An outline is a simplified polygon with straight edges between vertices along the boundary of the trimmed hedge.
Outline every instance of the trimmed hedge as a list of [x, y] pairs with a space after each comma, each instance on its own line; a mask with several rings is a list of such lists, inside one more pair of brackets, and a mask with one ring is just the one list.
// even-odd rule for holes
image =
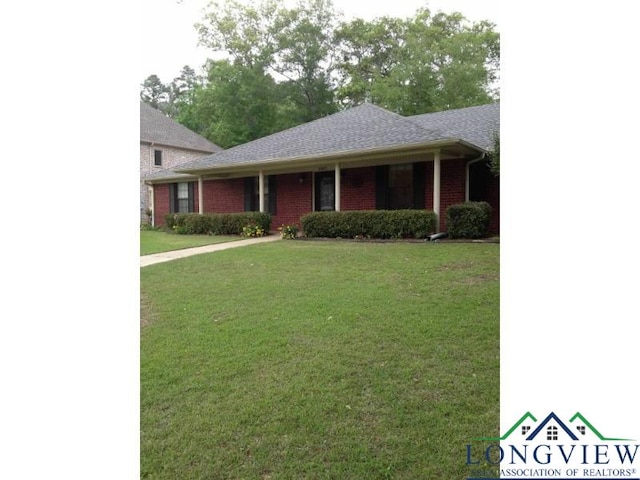
[[301, 224], [305, 236], [310, 237], [345, 238], [375, 238], [379, 239], [394, 238], [425, 238], [436, 231], [436, 217], [434, 212], [425, 210], [373, 210], [371, 211], [312, 212], [301, 217]]
[[453, 205], [447, 208], [446, 216], [447, 232], [451, 238], [480, 238], [488, 236], [491, 217], [491, 206], [486, 202], [467, 202]]
[[220, 214], [203, 214], [189, 213], [167, 214], [165, 217], [165, 223], [168, 228], [180, 234], [238, 235], [242, 235], [244, 227], [256, 225], [266, 232], [270, 231], [271, 223], [271, 215], [267, 213], [253, 212], [244, 212], [242, 213]]

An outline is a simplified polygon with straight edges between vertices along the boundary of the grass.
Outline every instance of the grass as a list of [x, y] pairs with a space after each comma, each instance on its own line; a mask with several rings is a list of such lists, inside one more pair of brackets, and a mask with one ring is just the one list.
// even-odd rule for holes
[[181, 235], [154, 230], [140, 230], [140, 255], [144, 255], [200, 246], [231, 241], [240, 240], [240, 236], [186, 235]]
[[473, 437], [499, 436], [499, 244], [307, 242], [283, 241], [193, 257], [141, 269], [141, 477], [147, 479], [457, 479], [467, 478], [466, 446]]

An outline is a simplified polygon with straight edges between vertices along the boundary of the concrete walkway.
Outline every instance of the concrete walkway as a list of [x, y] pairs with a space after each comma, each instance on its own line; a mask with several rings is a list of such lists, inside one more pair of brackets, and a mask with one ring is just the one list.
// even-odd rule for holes
[[281, 239], [280, 234], [275, 234], [268, 236], [221, 243], [197, 247], [146, 255], [140, 257], [140, 267], [143, 267], [172, 260], [200, 254], [224, 250], [239, 247], [256, 244], [276, 241]]

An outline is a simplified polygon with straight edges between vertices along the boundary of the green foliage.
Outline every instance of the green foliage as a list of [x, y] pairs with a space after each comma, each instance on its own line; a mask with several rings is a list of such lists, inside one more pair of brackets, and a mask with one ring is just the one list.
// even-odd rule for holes
[[280, 227], [278, 227], [278, 231], [280, 232], [281, 236], [281, 238], [286, 239], [294, 239], [296, 238], [299, 231], [299, 228], [295, 225], [283, 225]]
[[189, 213], [167, 214], [165, 217], [165, 224], [167, 228], [174, 231], [179, 234], [197, 234], [220, 235], [242, 235], [244, 228], [248, 225], [253, 225], [265, 232], [269, 232], [271, 225], [271, 217], [268, 213], [254, 212], [245, 212], [241, 213], [221, 214], [203, 214]]
[[226, 149], [333, 113], [340, 109], [370, 102], [403, 115], [412, 115], [489, 103], [498, 99], [500, 37], [493, 24], [486, 21], [470, 22], [460, 13], [433, 13], [426, 9], [419, 9], [412, 18], [383, 17], [368, 21], [359, 19], [344, 23], [330, 0], [305, 0], [291, 7], [282, 0], [264, 0], [253, 2], [233, 0], [219, 1], [210, 2], [201, 22], [196, 26], [201, 44], [216, 52], [225, 52], [230, 60], [210, 61], [204, 66], [208, 77], [201, 80], [190, 67], [184, 67], [181, 75], [165, 86], [154, 74], [142, 84], [141, 97], [189, 128]]
[[494, 141], [493, 150], [488, 154], [489, 160], [489, 166], [491, 171], [495, 176], [499, 176], [500, 172], [500, 136], [499, 132], [494, 135]]
[[372, 211], [315, 212], [309, 213], [301, 218], [302, 228], [306, 237], [349, 238], [375, 238], [379, 239], [396, 238], [425, 238], [436, 231], [436, 217], [433, 211], [421, 210], [374, 210]]
[[404, 115], [411, 115], [489, 103], [497, 96], [495, 89], [499, 71], [499, 34], [494, 31], [494, 25], [488, 22], [470, 23], [459, 13], [448, 14], [440, 12], [434, 15], [427, 9], [420, 9], [413, 18], [403, 20], [395, 18], [384, 18], [366, 22], [360, 19], [341, 25], [336, 34], [336, 42], [342, 61], [338, 64], [337, 73], [340, 80], [336, 95], [343, 105], [353, 106], [368, 101]]
[[141, 222], [140, 226], [140, 230], [143, 231], [157, 231], [161, 229], [159, 227], [155, 227], [149, 223], [143, 222]]
[[264, 229], [258, 225], [254, 224], [249, 224], [251, 225], [243, 226], [241, 235], [244, 237], [251, 238], [263, 237], [266, 234]]
[[453, 205], [448, 208], [446, 214], [447, 231], [451, 238], [482, 238], [488, 236], [491, 216], [491, 206], [486, 202], [466, 202], [459, 204]]

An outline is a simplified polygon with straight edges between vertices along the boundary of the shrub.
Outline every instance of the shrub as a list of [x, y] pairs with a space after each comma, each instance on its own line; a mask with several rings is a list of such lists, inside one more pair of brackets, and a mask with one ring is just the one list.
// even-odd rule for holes
[[302, 228], [306, 237], [353, 238], [425, 238], [436, 230], [436, 217], [433, 211], [422, 210], [374, 210], [370, 211], [318, 212], [309, 213], [301, 218]]
[[265, 231], [258, 225], [254, 224], [252, 225], [248, 225], [244, 227], [243, 227], [241, 235], [244, 237], [261, 237], [265, 235]]
[[447, 210], [446, 214], [447, 232], [451, 238], [480, 238], [488, 236], [491, 216], [491, 206], [486, 202], [466, 202], [450, 206]]
[[277, 228], [280, 233], [282, 239], [295, 239], [297, 236], [299, 230], [297, 226], [295, 225], [281, 225], [283, 226]]
[[245, 212], [241, 213], [219, 214], [173, 213], [165, 215], [165, 224], [167, 228], [181, 234], [236, 235], [242, 235], [244, 227], [251, 225], [258, 227], [265, 233], [270, 231], [271, 223], [271, 217], [269, 213], [251, 212]]

